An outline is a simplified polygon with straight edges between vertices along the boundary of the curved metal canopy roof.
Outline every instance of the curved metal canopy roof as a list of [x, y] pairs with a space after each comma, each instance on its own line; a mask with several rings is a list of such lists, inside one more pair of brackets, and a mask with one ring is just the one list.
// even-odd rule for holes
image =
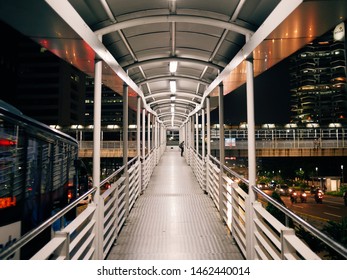
[[[94, 77], [94, 61], [97, 57], [103, 60], [103, 83], [121, 94], [124, 81], [130, 87], [129, 97], [141, 96], [145, 109], [157, 116], [167, 127], [178, 127], [191, 115], [197, 113], [204, 103], [207, 96], [217, 96], [219, 83], [224, 84], [224, 94], [228, 94], [245, 82], [245, 59], [250, 57], [254, 58], [254, 69], [255, 75], [262, 73], [306, 44], [347, 18], [347, 1], [281, 0], [145, 0], [130, 1], [122, 0], [2, 0], [0, 4], [0, 18], [9, 24], [89, 75]], [[171, 73], [169, 67], [172, 62], [177, 62], [177, 70]], [[174, 93], [170, 91], [170, 83], [175, 83], [176, 89]], [[131, 98], [130, 104], [135, 104], [135, 98]], [[172, 106], [175, 112], [173, 119], [171, 110]]]

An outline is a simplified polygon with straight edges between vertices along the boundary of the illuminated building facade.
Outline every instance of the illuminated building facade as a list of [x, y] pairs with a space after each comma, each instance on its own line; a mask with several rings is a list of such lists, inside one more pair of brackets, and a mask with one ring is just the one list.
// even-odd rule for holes
[[344, 36], [338, 40], [334, 36], [334, 31], [328, 33], [315, 40], [290, 57], [290, 78], [291, 106], [291, 121], [298, 124], [317, 123], [321, 125], [327, 125], [331, 123], [336, 123], [347, 124], [347, 101], [346, 78], [346, 45]]

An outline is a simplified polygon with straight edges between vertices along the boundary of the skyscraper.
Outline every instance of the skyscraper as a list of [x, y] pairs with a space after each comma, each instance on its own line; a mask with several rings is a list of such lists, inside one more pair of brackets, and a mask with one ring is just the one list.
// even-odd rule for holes
[[310, 43], [290, 57], [290, 73], [291, 113], [291, 121], [298, 124], [317, 123], [320, 125], [327, 125], [331, 123], [336, 123], [347, 124], [347, 101], [346, 78], [346, 45], [344, 37], [339, 40], [335, 39], [333, 30]]
[[7, 39], [6, 43], [1, 44], [0, 60], [1, 80], [2, 88], [0, 98], [21, 110], [25, 114], [35, 119], [48, 125], [54, 125], [67, 126], [84, 122], [85, 94], [85, 74], [47, 50], [2, 22], [0, 22], [0, 29], [2, 34], [6, 34]]
[[[104, 85], [102, 85], [101, 94], [102, 94], [101, 103], [101, 122], [104, 140], [112, 140], [121, 139], [122, 128], [123, 124], [123, 97], [111, 89]], [[94, 78], [86, 76], [86, 94], [85, 105], [86, 103], [85, 112], [85, 134], [87, 135], [87, 126], [93, 125], [94, 109]], [[128, 111], [129, 124], [136, 124], [136, 112], [128, 108]], [[88, 135], [89, 139], [92, 135]]]

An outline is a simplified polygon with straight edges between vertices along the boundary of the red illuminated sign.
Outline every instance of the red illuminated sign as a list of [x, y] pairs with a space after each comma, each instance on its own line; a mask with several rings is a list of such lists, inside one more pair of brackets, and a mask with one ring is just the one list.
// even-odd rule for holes
[[16, 145], [16, 141], [11, 140], [7, 139], [0, 139], [0, 146], [12, 146]]
[[16, 197], [2, 197], [4, 198], [0, 198], [0, 209], [2, 209], [7, 208], [12, 206], [16, 206]]

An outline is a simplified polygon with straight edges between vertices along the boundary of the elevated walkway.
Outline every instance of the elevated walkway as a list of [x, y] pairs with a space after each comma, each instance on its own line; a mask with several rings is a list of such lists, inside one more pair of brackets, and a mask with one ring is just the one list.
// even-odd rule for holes
[[191, 169], [176, 147], [172, 149], [168, 147], [161, 158], [153, 173], [148, 187], [143, 194], [137, 200], [122, 229], [115, 245], [107, 256], [107, 260], [116, 259], [127, 260], [140, 259], [144, 260], [155, 259], [199, 259], [203, 260], [216, 259], [235, 259], [240, 260], [244, 258], [235, 244], [229, 231], [221, 219], [217, 209], [208, 195], [204, 194], [197, 181]]
[[[0, 253], [0, 259], [11, 259], [25, 247], [34, 244], [37, 248], [28, 259], [35, 260], [209, 260], [253, 260], [257, 259], [268, 260], [313, 260], [322, 258], [301, 237], [296, 235], [295, 229], [300, 226], [315, 236], [344, 259], [347, 258], [346, 248], [286, 208], [255, 186], [250, 186], [247, 180], [230, 169], [211, 156], [203, 158], [191, 148], [185, 147], [185, 158], [181, 157], [177, 147], [171, 148], [163, 145], [153, 149], [145, 158], [135, 157], [108, 177], [36, 228], [24, 236]], [[62, 223], [70, 211], [74, 211], [87, 199], [89, 202], [79, 214], [67, 224]], [[265, 200], [280, 211], [281, 216], [279, 220], [262, 205]], [[47, 228], [51, 232], [50, 239], [40, 246], [35, 242]], [[51, 226], [59, 220], [60, 229], [52, 231]], [[239, 185], [238, 180], [243, 180], [244, 188]]]

